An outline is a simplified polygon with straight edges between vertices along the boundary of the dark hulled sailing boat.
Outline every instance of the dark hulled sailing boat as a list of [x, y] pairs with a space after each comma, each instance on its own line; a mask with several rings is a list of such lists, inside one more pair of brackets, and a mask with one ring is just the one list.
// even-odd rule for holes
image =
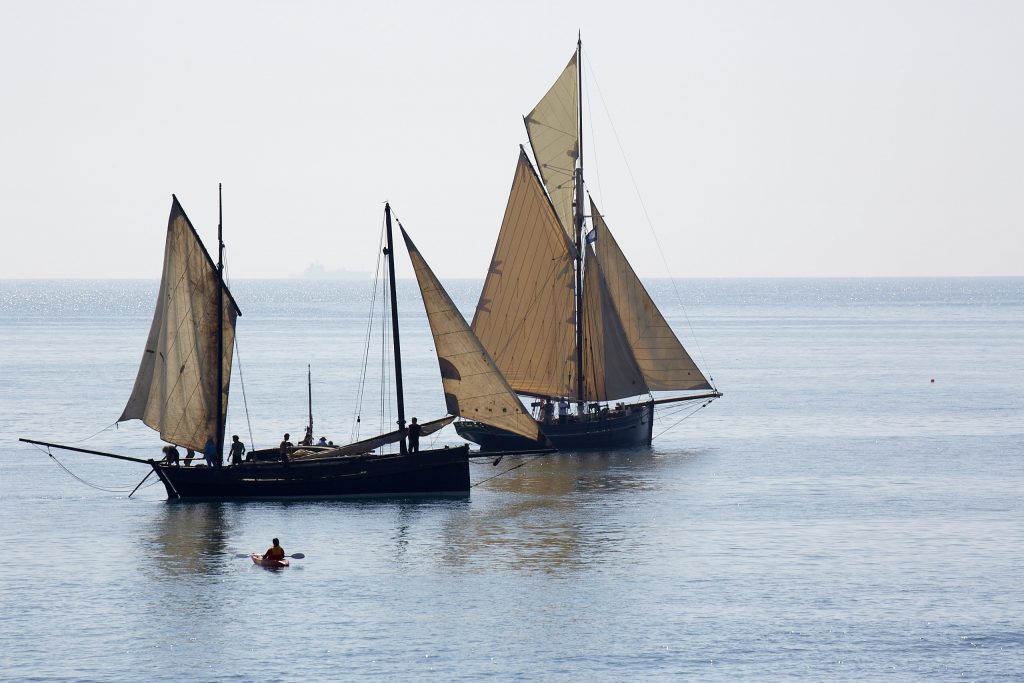
[[[241, 313], [223, 281], [222, 258], [215, 265], [177, 199], [173, 198], [167, 233], [163, 273], [153, 321], [132, 394], [119, 421], [139, 419], [171, 444], [201, 452], [209, 438], [215, 440], [218, 464], [222, 455], [236, 319]], [[467, 445], [409, 452], [406, 439], [397, 303], [395, 296], [391, 211], [386, 205], [385, 212], [398, 423], [397, 431], [338, 448], [298, 450], [286, 459], [251, 459], [241, 466], [188, 467], [162, 461], [146, 460], [25, 439], [29, 443], [90, 453], [148, 464], [164, 485], [170, 499], [267, 499], [380, 495], [467, 494], [470, 487]], [[535, 447], [541, 435], [536, 423], [495, 367], [403, 230], [410, 257], [414, 264], [435, 339], [449, 417], [423, 424], [423, 435], [440, 428], [461, 414], [530, 439]], [[397, 442], [399, 452], [379, 453], [375, 450]], [[224, 248], [218, 228], [219, 255]]]
[[[524, 120], [539, 175], [522, 146], [503, 222], [471, 327], [511, 385], [520, 394], [534, 397], [543, 432], [558, 449], [574, 450], [650, 444], [655, 405], [669, 402], [713, 399], [721, 396], [692, 360], [638, 278], [591, 199], [588, 231], [584, 202], [581, 96], [581, 44], [551, 88]], [[521, 442], [517, 436], [476, 421], [457, 421], [458, 434], [488, 449], [516, 448]], [[570, 407], [565, 415], [555, 415], [552, 406]], [[655, 398], [653, 392], [674, 392], [673, 396]]]

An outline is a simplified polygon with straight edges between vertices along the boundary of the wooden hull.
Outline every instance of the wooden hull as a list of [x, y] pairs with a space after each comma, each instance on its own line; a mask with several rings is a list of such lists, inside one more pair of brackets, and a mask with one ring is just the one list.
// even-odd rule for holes
[[[653, 426], [653, 406], [648, 402], [605, 413], [591, 413], [584, 420], [574, 419], [561, 423], [556, 420], [548, 424], [541, 424], [541, 428], [556, 449], [563, 451], [594, 451], [650, 445]], [[461, 437], [479, 445], [483, 451], [526, 450], [536, 443], [509, 432], [471, 421], [457, 421], [454, 426]]]
[[470, 486], [467, 445], [454, 448], [428, 450], [406, 455], [397, 454], [348, 456], [313, 460], [293, 460], [286, 465], [280, 462], [256, 462], [216, 468], [171, 466], [154, 462], [153, 468], [164, 484], [170, 499], [187, 500], [339, 498], [365, 496], [468, 495]]

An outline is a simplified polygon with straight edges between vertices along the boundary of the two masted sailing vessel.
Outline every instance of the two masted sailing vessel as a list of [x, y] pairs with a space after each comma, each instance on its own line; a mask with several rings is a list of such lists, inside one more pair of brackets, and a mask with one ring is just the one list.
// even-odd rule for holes
[[[471, 327], [516, 392], [531, 397], [544, 433], [559, 450], [586, 450], [649, 444], [653, 435], [654, 407], [663, 403], [713, 399], [721, 396], [682, 345], [624, 255], [591, 197], [586, 213], [582, 135], [581, 42], [551, 88], [524, 120], [536, 167], [522, 146], [500, 231]], [[477, 421], [461, 420], [454, 423], [459, 434], [487, 449], [517, 448], [524, 444], [518, 435]]]
[[[158, 433], [163, 441], [201, 454], [212, 439], [215, 464], [190, 466], [180, 461], [144, 459], [29, 439], [20, 440], [47, 447], [95, 454], [148, 465], [165, 487], [169, 499], [268, 499], [469, 493], [469, 446], [410, 451], [405, 420], [398, 309], [395, 291], [391, 209], [385, 205], [385, 214], [398, 430], [341, 447], [300, 447], [290, 453], [264, 452], [237, 465], [221, 466], [237, 318], [242, 314], [223, 278], [223, 232], [218, 225], [218, 261], [214, 263], [176, 197], [172, 197], [161, 281], [152, 323], [132, 393], [118, 421], [138, 419]], [[420, 286], [436, 348], [448, 416], [422, 424], [423, 436], [450, 423], [458, 415], [516, 434], [535, 449], [542, 438], [538, 425], [497, 369], [403, 228], [402, 233]], [[398, 451], [385, 452], [388, 444], [398, 444]]]

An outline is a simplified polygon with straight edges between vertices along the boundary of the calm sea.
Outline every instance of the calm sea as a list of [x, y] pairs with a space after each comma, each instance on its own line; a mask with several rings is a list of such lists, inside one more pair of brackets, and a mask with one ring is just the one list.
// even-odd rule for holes
[[[0, 579], [0, 678], [7, 680], [180, 681], [184, 680], [595, 681], [755, 680], [760, 681], [1021, 681], [1024, 673], [1024, 279], [738, 280], [651, 282], [652, 294], [726, 397], [703, 409], [673, 407], [658, 414], [653, 448], [475, 464], [472, 495], [462, 500], [173, 504], [149, 481], [129, 500], [146, 467], [80, 454], [44, 451], [16, 441], [21, 435], [143, 457], [158, 456], [160, 443], [151, 431], [132, 422], [113, 428], [130, 391], [149, 326], [156, 281], [0, 281], [0, 526], [9, 558]], [[243, 311], [228, 428], [250, 445], [268, 447], [307, 423], [307, 366], [311, 366], [315, 432], [341, 442], [394, 420], [381, 400], [380, 324], [368, 324], [370, 282], [239, 281], [232, 288]], [[444, 412], [430, 338], [411, 282], [402, 282], [403, 347], [410, 414], [428, 420]], [[264, 550], [273, 536], [307, 557], [282, 573], [261, 570], [237, 555]], [[480, 282], [448, 282], [456, 302], [470, 313]], [[433, 442], [456, 441], [446, 429]]]

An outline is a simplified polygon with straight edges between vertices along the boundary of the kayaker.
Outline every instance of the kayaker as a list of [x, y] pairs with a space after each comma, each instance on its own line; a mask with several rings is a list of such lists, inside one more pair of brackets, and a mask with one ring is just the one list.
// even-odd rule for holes
[[282, 561], [285, 557], [285, 551], [280, 545], [278, 538], [272, 538], [272, 545], [263, 555], [263, 560]]

